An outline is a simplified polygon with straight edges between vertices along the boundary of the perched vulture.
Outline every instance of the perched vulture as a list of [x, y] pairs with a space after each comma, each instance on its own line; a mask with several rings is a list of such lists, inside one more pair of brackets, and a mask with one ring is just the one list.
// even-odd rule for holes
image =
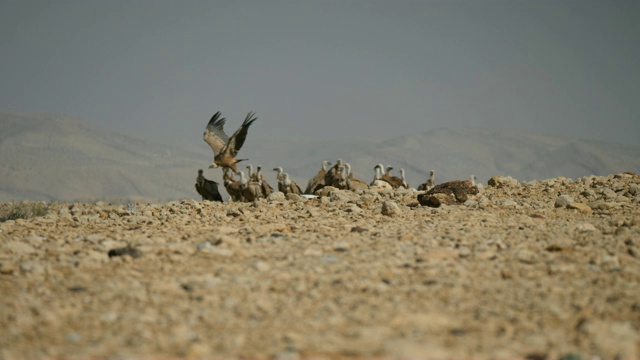
[[249, 181], [257, 181], [257, 177], [256, 173], [253, 172], [253, 166], [252, 164], [248, 164], [246, 167]]
[[432, 189], [432, 188], [436, 186], [435, 176], [435, 172], [434, 170], [430, 170], [430, 178], [424, 183], [420, 185], [419, 186], [417, 190], [422, 191], [428, 191]]
[[203, 170], [199, 168], [198, 173], [195, 185], [196, 191], [202, 196], [202, 200], [217, 201], [222, 202], [223, 200], [220, 193], [218, 189], [218, 183], [214, 181], [206, 179], [203, 175]]
[[409, 189], [409, 186], [407, 182], [406, 183], [406, 178], [405, 171], [402, 167], [399, 171], [401, 176], [400, 177], [402, 181], [402, 185], [400, 185], [406, 189]]
[[277, 176], [276, 176], [278, 183], [278, 190], [281, 192], [285, 193], [284, 188], [284, 176], [283, 174], [284, 172], [282, 167], [277, 167], [272, 170], [277, 172]]
[[263, 193], [265, 198], [269, 196], [273, 192], [273, 188], [269, 185], [263, 177], [262, 174], [262, 166], [260, 165], [258, 166], [257, 167], [256, 178], [261, 187]]
[[[394, 190], [402, 186], [402, 179], [396, 176], [393, 176], [388, 173], [389, 172], [385, 173], [383, 171], [383, 165], [379, 163], [376, 167], [380, 168], [380, 170], [382, 173], [381, 180], [382, 180], [390, 184]], [[394, 168], [388, 165], [387, 170], [389, 171]]]
[[[282, 174], [283, 180], [283, 190], [285, 191], [282, 191], [285, 195], [289, 193], [298, 194], [298, 195], [302, 194], [302, 193], [301, 189], [295, 181], [291, 180], [287, 172]], [[280, 184], [279, 187], [280, 189]]]
[[314, 177], [310, 179], [304, 192], [304, 194], [315, 194], [315, 192], [325, 186], [325, 177], [327, 173], [327, 166], [330, 165], [330, 161], [324, 160], [323, 159], [321, 169]]
[[242, 191], [240, 187], [240, 181], [234, 180], [233, 178], [233, 174], [229, 168], [224, 168], [223, 179], [225, 188], [234, 202], [244, 202], [244, 196], [242, 195]]
[[344, 166], [346, 175], [347, 189], [352, 190], [364, 189], [368, 189], [369, 187], [365, 182], [359, 179], [354, 176], [351, 170], [351, 166], [349, 163], [345, 163]]
[[225, 118], [220, 118], [220, 112], [218, 111], [213, 116], [207, 125], [203, 134], [204, 141], [210, 145], [214, 153], [214, 162], [209, 166], [210, 168], [225, 167], [231, 168], [235, 173], [237, 172], [236, 163], [247, 159], [237, 159], [236, 155], [242, 147], [246, 138], [249, 126], [257, 119], [253, 112], [249, 112], [240, 128], [230, 137], [226, 135], [223, 128], [226, 120]]
[[330, 169], [329, 169], [325, 175], [325, 186], [336, 186], [336, 183], [340, 181], [340, 176], [339, 172], [344, 168], [342, 159], [337, 159], [336, 164]]
[[246, 178], [244, 172], [240, 171], [239, 173], [240, 177], [240, 187], [243, 195], [245, 199], [245, 201], [250, 202], [263, 197], [262, 191], [258, 183], [250, 180]]

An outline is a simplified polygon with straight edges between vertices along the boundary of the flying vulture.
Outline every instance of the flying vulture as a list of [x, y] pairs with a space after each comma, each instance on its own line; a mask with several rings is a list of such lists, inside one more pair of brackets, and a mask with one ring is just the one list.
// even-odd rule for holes
[[249, 126], [256, 120], [255, 113], [249, 112], [240, 128], [230, 137], [225, 133], [223, 128], [227, 119], [220, 117], [221, 113], [218, 111], [212, 117], [208, 123], [203, 134], [204, 141], [210, 145], [214, 153], [214, 161], [208, 168], [224, 167], [232, 169], [234, 173], [237, 173], [236, 163], [248, 159], [238, 159], [235, 157], [245, 142]]

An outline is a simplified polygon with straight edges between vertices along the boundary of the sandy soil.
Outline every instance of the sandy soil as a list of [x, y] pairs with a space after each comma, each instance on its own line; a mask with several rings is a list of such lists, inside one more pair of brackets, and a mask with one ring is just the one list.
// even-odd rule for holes
[[0, 358], [63, 357], [238, 357], [292, 359], [308, 357], [452, 358], [546, 358], [583, 359], [640, 358], [640, 176], [620, 174], [603, 177], [560, 178], [522, 184], [504, 177], [464, 204], [431, 208], [419, 206], [413, 191], [391, 193], [326, 191], [325, 196], [311, 200], [273, 195], [271, 199], [246, 204], [187, 201], [159, 204], [138, 204], [134, 207], [105, 204], [53, 204], [46, 216], [0, 223]]

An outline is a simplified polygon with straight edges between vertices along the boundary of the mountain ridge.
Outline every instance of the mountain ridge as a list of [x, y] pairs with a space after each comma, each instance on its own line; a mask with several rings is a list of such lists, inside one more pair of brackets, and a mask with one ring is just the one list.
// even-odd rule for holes
[[[405, 168], [408, 182], [415, 187], [426, 180], [430, 169], [435, 169], [437, 182], [467, 178], [472, 174], [484, 183], [493, 175], [509, 175], [521, 180], [543, 179], [560, 176], [574, 178], [589, 175], [603, 175], [626, 171], [640, 171], [640, 147], [527, 133], [519, 131], [463, 127], [459, 128], [441, 128], [380, 141], [338, 139], [261, 141], [258, 131], [251, 131], [239, 157], [251, 159], [239, 167], [243, 171], [246, 164], [263, 165], [263, 172], [270, 184], [276, 186], [274, 167], [282, 166], [301, 187], [319, 171], [322, 160], [334, 161], [339, 158], [351, 164], [355, 175], [367, 183], [373, 179], [375, 164], [393, 165], [395, 175], [400, 168]], [[205, 177], [221, 183], [221, 170], [207, 168], [212, 159], [211, 149], [202, 140], [187, 144], [164, 143], [113, 132], [80, 119], [58, 114], [22, 113], [0, 113], [0, 201], [23, 200], [56, 200], [63, 201], [127, 199], [145, 201], [164, 201], [186, 199], [200, 199], [194, 188], [197, 169], [205, 169]], [[194, 134], [194, 139], [199, 139], [202, 134]]]

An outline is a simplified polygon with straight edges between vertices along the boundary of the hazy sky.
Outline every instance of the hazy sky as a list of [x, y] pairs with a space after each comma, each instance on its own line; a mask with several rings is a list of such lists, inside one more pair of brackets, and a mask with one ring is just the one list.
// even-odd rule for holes
[[117, 131], [200, 144], [202, 131], [210, 116], [219, 109], [228, 118], [227, 133], [233, 132], [250, 109], [260, 117], [248, 135], [273, 139], [283, 136], [388, 138], [448, 126], [465, 126], [522, 129], [535, 132], [640, 145], [640, 1], [480, 0], [454, 1], [373, 1], [293, 0], [289, 1], [43, 0], [1, 0], [0, 5], [0, 111], [43, 111], [74, 115]]

